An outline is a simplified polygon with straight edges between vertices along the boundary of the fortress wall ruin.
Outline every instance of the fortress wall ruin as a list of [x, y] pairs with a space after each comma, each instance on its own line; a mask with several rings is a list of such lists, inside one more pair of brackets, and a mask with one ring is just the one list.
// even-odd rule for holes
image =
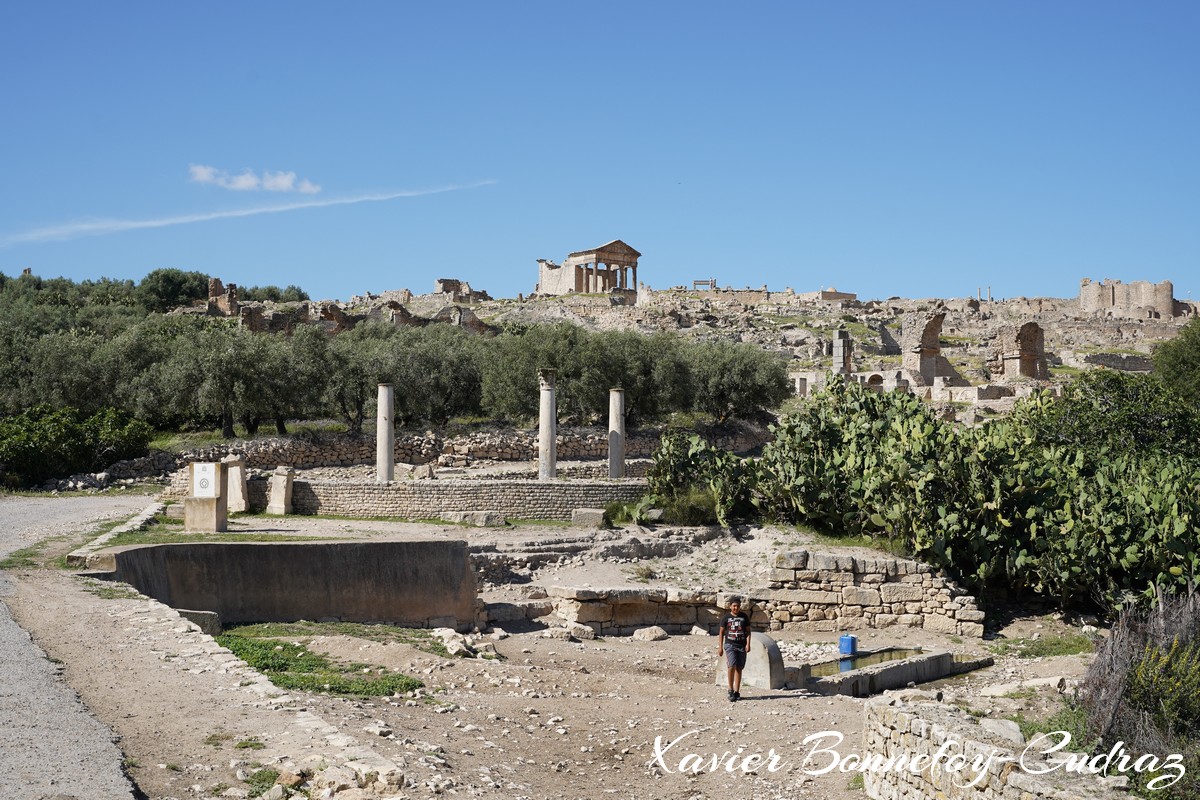
[[1136, 281], [1126, 284], [1118, 280], [1106, 279], [1097, 283], [1085, 278], [1081, 281], [1079, 299], [1079, 311], [1084, 314], [1108, 314], [1114, 316], [1138, 319], [1152, 318], [1170, 319], [1175, 315], [1176, 305], [1173, 294], [1173, 285], [1169, 280], [1154, 284], [1144, 281]]

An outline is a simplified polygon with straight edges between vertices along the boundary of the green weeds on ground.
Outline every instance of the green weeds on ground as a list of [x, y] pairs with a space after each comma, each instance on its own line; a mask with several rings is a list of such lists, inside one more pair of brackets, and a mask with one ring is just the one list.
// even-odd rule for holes
[[1002, 656], [1015, 656], [1021, 658], [1038, 658], [1087, 654], [1091, 654], [1095, 649], [1095, 641], [1087, 635], [1078, 633], [1043, 637], [1036, 639], [1026, 639], [1022, 638], [1000, 641], [987, 647], [995, 654]]
[[296, 622], [277, 622], [232, 626], [226, 629], [225, 634], [251, 639], [288, 637], [345, 636], [383, 643], [403, 643], [432, 654], [444, 657], [450, 657], [441, 641], [427, 629], [411, 628], [382, 624], [372, 624], [349, 622], [323, 622], [300, 621]]
[[401, 694], [423, 686], [420, 680], [398, 673], [388, 673], [381, 668], [375, 673], [352, 672], [349, 666], [337, 665], [329, 659], [311, 651], [303, 644], [268, 638], [251, 638], [235, 633], [216, 636], [217, 642], [231, 651], [282, 689], [368, 697]]

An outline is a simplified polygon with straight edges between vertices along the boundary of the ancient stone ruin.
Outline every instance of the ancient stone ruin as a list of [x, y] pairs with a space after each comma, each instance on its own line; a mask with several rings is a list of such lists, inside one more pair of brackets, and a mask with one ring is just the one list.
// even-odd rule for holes
[[536, 293], [543, 295], [562, 295], [574, 293], [608, 293], [612, 292], [629, 293], [636, 299], [638, 283], [637, 270], [640, 253], [620, 240], [614, 240], [596, 248], [571, 253], [561, 265], [542, 258], [538, 260], [539, 276]]
[[997, 338], [998, 348], [995, 357], [989, 364], [994, 379], [1004, 382], [1019, 378], [1026, 378], [1036, 380], [1045, 380], [1049, 378], [1044, 342], [1044, 332], [1036, 322], [1028, 322], [1018, 328], [1006, 326]]

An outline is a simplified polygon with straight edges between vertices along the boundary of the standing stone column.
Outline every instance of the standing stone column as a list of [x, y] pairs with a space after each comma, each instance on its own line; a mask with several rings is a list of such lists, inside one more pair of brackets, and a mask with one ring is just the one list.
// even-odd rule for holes
[[394, 473], [394, 456], [395, 434], [393, 425], [394, 405], [394, 387], [390, 384], [378, 384], [378, 392], [376, 434], [376, 457], [377, 483], [387, 483], [392, 481]]
[[556, 408], [555, 385], [556, 370], [544, 369], [538, 372], [540, 391], [539, 424], [539, 480], [553, 480], [556, 476]]
[[623, 478], [625, 474], [625, 432], [624, 409], [624, 393], [622, 388], [611, 388], [610, 393], [609, 414], [608, 455], [609, 478]]

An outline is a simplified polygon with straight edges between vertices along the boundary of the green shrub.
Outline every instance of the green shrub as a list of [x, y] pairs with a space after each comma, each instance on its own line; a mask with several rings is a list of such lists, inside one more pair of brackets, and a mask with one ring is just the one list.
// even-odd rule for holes
[[[1157, 586], [1175, 592], [1200, 578], [1200, 463], [1192, 457], [1095, 441], [1062, 443], [1029, 419], [1042, 419], [1037, 409], [971, 429], [940, 420], [926, 404], [909, 394], [872, 392], [861, 385], [831, 378], [828, 385], [773, 429], [774, 437], [757, 463], [711, 447], [697, 436], [665, 435], [648, 476], [651, 493], [665, 500], [699, 487], [713, 493], [718, 521], [754, 516], [803, 523], [837, 535], [885, 537], [904, 550], [951, 572], [979, 594], [996, 587], [1039, 594], [1063, 605], [1095, 605], [1115, 611], [1129, 594], [1149, 597]], [[1145, 396], [1136, 391], [1121, 393], [1123, 407]], [[1041, 396], [1030, 402], [1039, 407], [1053, 401]]]
[[148, 425], [114, 409], [104, 409], [86, 419], [74, 408], [53, 409], [47, 405], [39, 405], [20, 414], [0, 420], [0, 463], [4, 467], [3, 482], [11, 486], [31, 486], [55, 477], [63, 477], [79, 472], [98, 470], [116, 461], [145, 454], [152, 432]]
[[1185, 644], [1175, 640], [1168, 649], [1149, 644], [1127, 677], [1127, 698], [1133, 707], [1149, 713], [1159, 730], [1175, 735], [1193, 735], [1200, 730], [1200, 642]]

